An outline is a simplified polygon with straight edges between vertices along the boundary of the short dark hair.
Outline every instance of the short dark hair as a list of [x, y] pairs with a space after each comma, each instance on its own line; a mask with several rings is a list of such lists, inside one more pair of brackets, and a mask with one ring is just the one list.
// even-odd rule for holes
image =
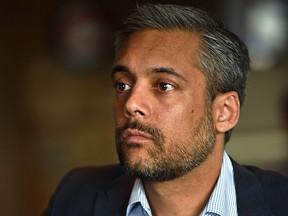
[[[134, 32], [146, 29], [154, 29], [162, 31], [168, 31], [179, 30], [191, 32], [195, 32], [199, 35], [200, 41], [200, 46], [198, 55], [194, 64], [206, 75], [208, 96], [212, 102], [218, 94], [233, 91], [237, 92], [241, 106], [243, 105], [246, 92], [247, 77], [250, 70], [250, 61], [247, 47], [236, 35], [225, 28], [223, 22], [219, 19], [200, 9], [196, 8], [177, 5], [146, 4], [138, 7], [121, 25], [116, 33], [116, 53], [119, 51], [130, 35]], [[225, 133], [225, 144], [231, 137], [232, 129]]]

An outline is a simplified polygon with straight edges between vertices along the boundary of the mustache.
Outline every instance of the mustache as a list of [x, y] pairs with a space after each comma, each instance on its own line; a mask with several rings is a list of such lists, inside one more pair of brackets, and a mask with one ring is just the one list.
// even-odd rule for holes
[[123, 132], [128, 129], [135, 129], [150, 135], [152, 139], [155, 143], [157, 146], [162, 147], [164, 142], [164, 136], [160, 129], [157, 128], [151, 125], [148, 125], [144, 124], [137, 120], [132, 120], [134, 121], [129, 121], [125, 123], [122, 127], [116, 127], [116, 139], [118, 140], [120, 139]]

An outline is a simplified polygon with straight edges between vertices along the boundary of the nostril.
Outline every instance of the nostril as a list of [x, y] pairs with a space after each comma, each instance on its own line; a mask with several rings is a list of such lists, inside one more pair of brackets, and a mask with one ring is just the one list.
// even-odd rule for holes
[[144, 112], [143, 112], [139, 110], [135, 110], [134, 113], [137, 114], [141, 114], [139, 115], [144, 116], [145, 115]]
[[130, 110], [126, 110], [126, 111], [127, 116], [131, 116], [130, 117], [132, 116], [135, 117], [140, 116], [138, 117], [143, 116], [144, 117], [145, 116], [145, 112], [142, 111], [138, 109], [134, 109], [136, 110], [131, 111], [133, 110], [128, 111]]

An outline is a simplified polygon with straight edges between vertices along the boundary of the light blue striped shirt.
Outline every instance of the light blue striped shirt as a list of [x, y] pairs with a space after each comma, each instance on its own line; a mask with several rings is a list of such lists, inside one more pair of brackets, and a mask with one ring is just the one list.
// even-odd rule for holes
[[[237, 216], [238, 214], [237, 212], [236, 195], [234, 179], [233, 168], [231, 161], [226, 152], [224, 152], [223, 156], [223, 160], [220, 174], [218, 180], [212, 193], [209, 200], [200, 216]], [[135, 214], [132, 214], [131, 211], [136, 204], [140, 202], [142, 207], [146, 212], [148, 216], [152, 216], [151, 208], [147, 199], [144, 188], [140, 179], [136, 179], [131, 193], [129, 202], [127, 207], [126, 216], [135, 216]], [[136, 216], [142, 216], [141, 214]]]

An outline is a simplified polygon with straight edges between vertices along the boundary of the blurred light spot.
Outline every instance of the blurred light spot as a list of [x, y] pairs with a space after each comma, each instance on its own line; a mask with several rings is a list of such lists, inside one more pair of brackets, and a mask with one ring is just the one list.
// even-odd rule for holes
[[266, 70], [272, 67], [276, 64], [277, 60], [281, 55], [285, 51], [287, 42], [287, 31], [288, 26], [286, 14], [287, 12], [287, 8], [285, 4], [279, 1], [256, 1], [250, 3], [245, 12], [245, 16], [246, 37], [245, 39], [249, 49], [252, 62], [252, 68], [259, 70]]
[[64, 6], [58, 13], [51, 24], [50, 29], [52, 32], [49, 39], [51, 47], [52, 54], [56, 59], [59, 62], [63, 65], [75, 71], [83, 71], [88, 68], [98, 68], [110, 60], [112, 56], [113, 41], [113, 37], [111, 21], [105, 10], [95, 4], [82, 3], [72, 3]]

